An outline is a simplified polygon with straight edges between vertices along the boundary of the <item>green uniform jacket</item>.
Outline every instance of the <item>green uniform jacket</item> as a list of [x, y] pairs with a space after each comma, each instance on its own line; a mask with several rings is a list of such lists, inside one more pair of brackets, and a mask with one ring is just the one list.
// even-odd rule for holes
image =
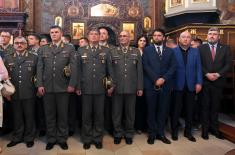
[[122, 47], [117, 47], [111, 51], [112, 66], [113, 68], [114, 75], [116, 82], [115, 93], [120, 94], [136, 94], [137, 90], [143, 90], [143, 76], [142, 61], [141, 57], [140, 52], [137, 48], [131, 47], [129, 47], [127, 53], [124, 53], [121, 48]]
[[4, 62], [9, 74], [10, 79], [11, 77], [11, 82], [12, 82], [16, 89], [16, 90], [12, 97], [13, 100], [26, 99], [34, 98], [36, 94], [36, 88], [34, 82], [34, 78], [36, 74], [37, 60], [38, 62], [37, 56], [26, 51], [24, 55], [19, 58], [19, 56], [15, 53], [6, 56], [5, 58], [5, 62]]
[[[113, 79], [113, 74], [111, 62], [111, 58], [110, 54], [109, 49], [103, 46], [98, 46], [98, 47], [95, 52], [92, 52], [92, 51], [89, 45], [84, 47], [78, 49], [78, 50], [80, 57], [80, 62], [81, 68], [80, 66], [81, 80], [81, 88], [82, 94], [105, 94], [105, 89], [103, 83], [103, 78], [107, 76], [109, 76]], [[113, 80], [113, 85], [115, 83]]]
[[[68, 86], [76, 87], [77, 83], [77, 55], [73, 46], [67, 44], [61, 43], [58, 47], [55, 45], [50, 44], [42, 47], [38, 50], [38, 54], [37, 75], [37, 86], [40, 87], [44, 87], [46, 92], [52, 93], [66, 92]], [[66, 77], [64, 73], [64, 67], [70, 65], [71, 73], [70, 77]]]

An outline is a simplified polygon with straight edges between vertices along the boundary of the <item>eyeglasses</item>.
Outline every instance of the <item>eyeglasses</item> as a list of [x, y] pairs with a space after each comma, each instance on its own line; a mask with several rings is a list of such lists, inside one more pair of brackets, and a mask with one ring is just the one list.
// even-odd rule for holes
[[15, 45], [19, 45], [19, 44], [23, 45], [27, 43], [25, 42], [14, 42]]
[[1, 35], [1, 37], [8, 38], [10, 38], [10, 36], [5, 35]]

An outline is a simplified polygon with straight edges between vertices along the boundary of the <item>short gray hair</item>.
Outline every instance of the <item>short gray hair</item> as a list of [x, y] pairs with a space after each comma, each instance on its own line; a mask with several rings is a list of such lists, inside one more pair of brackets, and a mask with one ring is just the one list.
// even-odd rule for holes
[[24, 40], [25, 43], [27, 43], [27, 41], [25, 37], [21, 36], [18, 36], [14, 38], [14, 43], [16, 39], [20, 39]]
[[210, 31], [217, 31], [219, 34], [219, 28], [217, 27], [212, 27], [208, 30], [208, 34]]

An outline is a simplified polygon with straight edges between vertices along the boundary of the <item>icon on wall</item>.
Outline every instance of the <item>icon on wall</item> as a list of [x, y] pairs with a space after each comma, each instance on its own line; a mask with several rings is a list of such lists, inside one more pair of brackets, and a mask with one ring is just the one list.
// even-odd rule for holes
[[85, 25], [84, 23], [73, 23], [72, 26], [72, 35], [73, 37], [71, 38], [76, 39], [81, 39], [79, 38], [84, 37]]
[[181, 0], [170, 0], [170, 7], [175, 7], [183, 4], [183, 1]]
[[129, 32], [130, 36], [130, 40], [133, 40], [131, 41], [135, 40], [135, 24], [133, 23], [123, 23], [123, 25], [122, 30], [127, 31]]
[[144, 20], [144, 29], [148, 31], [149, 30], [151, 29], [152, 21], [151, 23], [151, 18], [149, 17], [145, 17]]
[[209, 0], [192, 0], [193, 3], [204, 3], [209, 2]]
[[55, 25], [62, 27], [62, 17], [58, 16], [56, 16], [55, 19]]

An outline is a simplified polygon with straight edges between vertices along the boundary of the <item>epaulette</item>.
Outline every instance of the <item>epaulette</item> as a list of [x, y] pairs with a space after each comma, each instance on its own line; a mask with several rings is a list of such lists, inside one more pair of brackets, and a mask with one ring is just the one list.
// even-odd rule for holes
[[38, 53], [30, 51], [28, 53], [38, 56]]

